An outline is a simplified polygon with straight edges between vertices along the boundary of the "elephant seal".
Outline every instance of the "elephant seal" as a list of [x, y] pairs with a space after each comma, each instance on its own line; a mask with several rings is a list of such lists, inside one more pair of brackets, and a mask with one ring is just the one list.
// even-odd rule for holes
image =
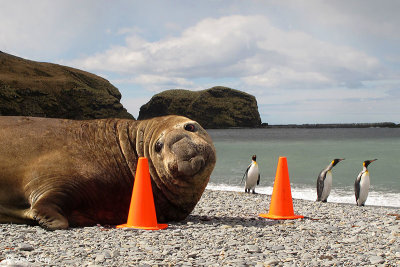
[[181, 116], [166, 116], [140, 121], [121, 119], [106, 119], [82, 121], [73, 120], [10, 116], [0, 118], [0, 223], [38, 224], [47, 229], [51, 230], [99, 224], [114, 224], [126, 223], [138, 158], [143, 157], [148, 158], [153, 193], [158, 222], [179, 221], [187, 217], [199, 200], [208, 182], [216, 161], [215, 149], [211, 139], [207, 133], [197, 122]]

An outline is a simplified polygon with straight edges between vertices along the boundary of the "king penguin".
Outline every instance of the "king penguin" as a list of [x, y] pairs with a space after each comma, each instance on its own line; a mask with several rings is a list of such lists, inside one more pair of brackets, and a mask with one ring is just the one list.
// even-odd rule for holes
[[245, 177], [246, 177], [245, 186], [245, 192], [248, 193], [252, 190], [252, 193], [255, 194], [255, 189], [256, 185], [259, 185], [260, 180], [260, 176], [257, 162], [256, 161], [256, 155], [253, 155], [252, 157], [252, 161], [250, 165], [247, 168], [242, 179], [242, 182]]
[[367, 160], [363, 162], [363, 168], [361, 172], [358, 175], [355, 181], [354, 187], [355, 191], [355, 195], [356, 201], [357, 206], [364, 206], [367, 198], [370, 185], [370, 180], [368, 168], [369, 164], [378, 159], [373, 159], [375, 160]]
[[345, 159], [334, 159], [326, 168], [322, 170], [318, 176], [317, 181], [317, 201], [327, 202], [327, 199], [330, 193], [332, 185], [332, 173], [331, 171], [334, 166], [338, 163]]

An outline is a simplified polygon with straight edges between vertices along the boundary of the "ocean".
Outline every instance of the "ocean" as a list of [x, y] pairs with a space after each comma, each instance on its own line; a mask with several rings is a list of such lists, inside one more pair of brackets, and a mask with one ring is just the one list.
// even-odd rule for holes
[[260, 185], [256, 187], [256, 193], [272, 194], [274, 180], [279, 156], [287, 157], [291, 185], [292, 197], [314, 201], [317, 197], [316, 182], [319, 172], [323, 169], [335, 158], [345, 158], [345, 160], [337, 164], [332, 170], [333, 178], [333, 187], [327, 202], [350, 203], [355, 204], [354, 187], [354, 182], [358, 174], [362, 169], [362, 161], [372, 159], [378, 159], [369, 166], [371, 185], [366, 205], [370, 205], [400, 207], [400, 128], [268, 128], [259, 128], [255, 129], [211, 129], [207, 130], [213, 140], [217, 153], [217, 162], [207, 187], [207, 189], [244, 192], [244, 185], [241, 181], [244, 173], [251, 160], [252, 155], [256, 154], [261, 176]]

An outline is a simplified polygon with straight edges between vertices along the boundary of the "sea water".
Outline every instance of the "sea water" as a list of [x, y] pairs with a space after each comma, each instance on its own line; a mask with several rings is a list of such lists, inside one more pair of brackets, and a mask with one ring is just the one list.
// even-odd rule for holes
[[260, 185], [256, 189], [257, 193], [272, 194], [274, 180], [279, 157], [283, 156], [287, 158], [292, 193], [292, 197], [309, 200], [317, 200], [316, 186], [317, 175], [335, 158], [345, 158], [345, 160], [337, 164], [332, 170], [333, 178], [332, 190], [327, 202], [355, 203], [354, 188], [354, 182], [358, 174], [362, 169], [363, 160], [379, 159], [369, 165], [371, 185], [366, 205], [391, 206], [400, 207], [400, 128], [394, 128], [301, 128], [261, 128], [257, 129], [209, 129], [208, 132], [212, 138], [217, 152], [217, 162], [207, 188], [215, 190], [244, 191], [243, 174], [250, 163], [252, 155], [256, 155], [261, 175]]

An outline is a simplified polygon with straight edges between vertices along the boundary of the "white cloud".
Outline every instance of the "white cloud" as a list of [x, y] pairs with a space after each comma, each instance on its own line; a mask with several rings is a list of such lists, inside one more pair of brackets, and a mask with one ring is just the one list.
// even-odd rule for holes
[[158, 75], [146, 74], [142, 74], [130, 79], [121, 79], [113, 80], [114, 83], [119, 84], [139, 84], [144, 85], [147, 90], [154, 92], [160, 91], [160, 88], [192, 88], [194, 85], [194, 83], [184, 78], [174, 77], [169, 77]]
[[286, 67], [278, 67], [280, 66], [269, 69], [267, 72], [255, 75], [243, 77], [242, 80], [247, 84], [253, 86], [260, 87], [269, 88], [273, 89], [278, 87], [283, 88], [283, 87], [291, 89], [296, 88], [302, 88], [307, 85], [309, 86], [316, 87], [317, 85], [322, 86], [333, 83], [334, 81], [330, 79], [325, 75], [316, 71], [306, 71], [296, 70], [292, 68]]
[[[178, 36], [166, 38], [154, 41], [147, 41], [136, 34], [137, 30], [132, 34], [127, 36], [125, 45], [112, 47], [101, 53], [73, 62], [73, 64], [85, 69], [97, 71], [111, 71], [130, 74], [137, 77], [132, 80], [143, 85], [152, 87], [158, 84], [160, 80], [175, 81], [176, 85], [192, 85], [188, 81], [193, 78], [241, 78], [244, 83], [251, 86], [298, 88], [303, 86], [312, 87], [330, 86], [346, 84], [351, 85], [359, 85], [364, 80], [374, 80], [381, 69], [379, 60], [353, 48], [342, 45], [335, 45], [320, 40], [306, 33], [298, 31], [286, 31], [273, 26], [268, 19], [262, 16], [245, 16], [233, 15], [217, 19], [209, 18], [204, 19], [195, 25], [186, 29]], [[125, 28], [124, 33], [130, 33]]]

